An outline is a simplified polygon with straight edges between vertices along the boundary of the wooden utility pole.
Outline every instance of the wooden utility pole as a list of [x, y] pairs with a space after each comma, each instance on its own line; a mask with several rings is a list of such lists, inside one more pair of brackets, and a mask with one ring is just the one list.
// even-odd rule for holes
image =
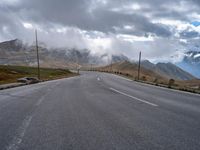
[[113, 71], [112, 66], [112, 57], [111, 59], [110, 70], [112, 74], [112, 69]]
[[38, 74], [38, 78], [40, 81], [40, 66], [39, 57], [38, 44], [37, 31], [38, 30], [35, 30], [36, 44], [37, 58], [37, 62]]
[[139, 58], [138, 71], [138, 81], [140, 78], [140, 69], [141, 57], [141, 50], [139, 54]]

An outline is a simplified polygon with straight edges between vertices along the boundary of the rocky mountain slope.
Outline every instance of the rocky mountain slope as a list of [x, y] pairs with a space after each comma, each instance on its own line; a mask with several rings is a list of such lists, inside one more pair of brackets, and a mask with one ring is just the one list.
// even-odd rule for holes
[[[119, 62], [103, 67], [99, 68], [100, 70], [116, 72], [121, 72], [123, 74], [128, 74], [128, 75], [133, 77], [133, 78], [137, 79], [138, 75], [138, 64], [136, 63], [132, 63], [128, 61], [122, 61], [124, 62]], [[163, 76], [152, 71], [143, 67], [141, 67], [140, 78], [145, 78], [145, 80], [151, 81], [155, 81], [153, 80], [158, 79], [160, 81], [167, 82], [168, 79]]]
[[[60, 68], [65, 67], [75, 67], [79, 64], [83, 64], [94, 63], [96, 64], [101, 63], [101, 58], [97, 57], [91, 55], [89, 50], [85, 49], [81, 50], [73, 49], [69, 49], [65, 48], [61, 49], [62, 48], [56, 49], [48, 49], [44, 47], [40, 46], [39, 45], [40, 62], [42, 67], [56, 67]], [[34, 45], [27, 45], [17, 39], [13, 40], [0, 43], [0, 64], [5, 65], [25, 65], [32, 66], [36, 65], [36, 49]]]
[[[166, 80], [164, 81], [171, 79], [171, 78], [177, 80], [192, 80], [196, 78], [173, 64], [169, 63], [162, 63], [154, 64], [150, 62], [147, 60], [141, 62], [141, 77], [144, 76], [151, 80], [158, 78], [156, 79]], [[102, 69], [110, 71], [119, 71], [127, 73], [134, 76], [136, 78], [137, 78], [138, 72], [138, 63], [134, 62], [124, 61], [122, 62], [114, 63], [114, 64], [107, 66], [103, 67]]]
[[[40, 60], [41, 66], [46, 67], [62, 68], [65, 67], [70, 68], [74, 68], [80, 65], [85, 66], [92, 64], [95, 65], [101, 65], [110, 62], [117, 62], [121, 61], [128, 60], [128, 57], [125, 56], [121, 54], [122, 55], [112, 55], [111, 57], [106, 54], [98, 56], [96, 55], [92, 55], [89, 50], [85, 49], [81, 49], [81, 50], [73, 48], [74, 49], [62, 48], [51, 48], [47, 49], [44, 45], [45, 44], [40, 44], [39, 49]], [[28, 45], [17, 39], [13, 40], [12, 40], [0, 43], [0, 64], [3, 65], [20, 65], [35, 66], [37, 61], [36, 60], [36, 49], [35, 45]]]
[[183, 70], [175, 65], [171, 63], [160, 63], [154, 64], [148, 61], [149, 60], [145, 60], [141, 62], [141, 66], [152, 71], [156, 72], [156, 73], [161, 75], [169, 79], [170, 78], [172, 78], [178, 80], [190, 80], [195, 79], [195, 77], [189, 73]]
[[[96, 66], [108, 64], [113, 63], [120, 63], [125, 61], [128, 62], [129, 58], [123, 55], [112, 55], [111, 57], [107, 54], [101, 55], [99, 56], [95, 55], [91, 55], [90, 50], [84, 49], [80, 50], [76, 49], [60, 48], [49, 48], [51, 49], [46, 48], [44, 44], [40, 44], [39, 49], [40, 58], [40, 62], [42, 67], [63, 68], [75, 68], [79, 66], [79, 65], [84, 66], [88, 66], [88, 67], [92, 64]], [[36, 50], [35, 45], [31, 45], [25, 44], [21, 41], [17, 39], [13, 40], [7, 41], [0, 43], [0, 65], [19, 65], [36, 66]], [[142, 66], [148, 76], [155, 78], [154, 76], [158, 77], [157, 75], [161, 76], [165, 78], [172, 78], [180, 80], [187, 80], [194, 79], [194, 77], [188, 73], [184, 71], [178, 67], [170, 63], [159, 63], [155, 65], [148, 61], [143, 61]], [[198, 67], [200, 60], [199, 54], [195, 53], [196, 54], [189, 54], [193, 59], [186, 58], [183, 60], [189, 64], [193, 64], [194, 62], [193, 60], [195, 57], [195, 62]], [[127, 64], [123, 67], [124, 63], [120, 65], [122, 69], [129, 70], [126, 67], [131, 65], [130, 70], [133, 66], [137, 71], [137, 63], [133, 64]], [[151, 72], [153, 74], [148, 74]]]
[[[199, 89], [200, 85], [200, 80], [198, 79], [193, 78], [190, 80], [182, 80], [178, 78], [181, 78], [173, 75], [175, 74], [172, 74], [178, 70], [182, 73], [182, 69], [181, 71], [180, 68], [172, 66], [171, 65], [173, 64], [158, 63], [160, 64], [153, 64], [148, 61], [142, 61], [141, 69], [140, 74], [140, 80], [146, 81], [148, 82], [168, 85], [169, 79], [173, 78], [175, 81], [176, 85], [180, 88], [187, 89], [187, 88], [192, 89]], [[111, 72], [123, 75], [128, 76], [131, 78], [137, 79], [138, 75], [138, 64], [133, 62], [133, 63], [126, 61], [122, 61], [124, 62], [118, 62], [111, 65], [106, 66], [97, 68], [99, 71]], [[183, 72], [186, 76], [188, 75], [187, 72]], [[168, 71], [168, 66], [169, 67], [170, 67], [171, 71]], [[173, 68], [176, 70], [175, 71], [172, 69], [171, 68]], [[191, 75], [188, 76], [191, 77]], [[172, 72], [173, 72], [173, 73], [169, 73]]]

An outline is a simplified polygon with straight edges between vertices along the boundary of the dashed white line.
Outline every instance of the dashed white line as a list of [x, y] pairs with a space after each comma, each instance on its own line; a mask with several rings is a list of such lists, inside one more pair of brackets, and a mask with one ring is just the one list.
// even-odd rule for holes
[[118, 93], [133, 99], [147, 104], [152, 106], [157, 107], [158, 105], [147, 101], [145, 100], [140, 99], [138, 98], [125, 93], [117, 90], [113, 88], [110, 88], [110, 90], [111, 90]]
[[101, 80], [99, 76], [97, 79], [99, 82]]
[[18, 133], [11, 143], [10, 144], [6, 149], [9, 150], [17, 150], [19, 147], [20, 143], [21, 143], [27, 129], [30, 124], [31, 120], [32, 120], [32, 116], [29, 116], [25, 118], [20, 128], [19, 129]]

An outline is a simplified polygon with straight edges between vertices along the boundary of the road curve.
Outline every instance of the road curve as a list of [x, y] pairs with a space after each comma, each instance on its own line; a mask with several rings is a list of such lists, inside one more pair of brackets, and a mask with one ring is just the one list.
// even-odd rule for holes
[[198, 95], [161, 88], [143, 84], [124, 79], [118, 76], [104, 73], [86, 72], [81, 72], [81, 76], [65, 79], [57, 80], [31, 85], [0, 91], [0, 149], [5, 150], [134, 150], [198, 150], [200, 146], [200, 96]]

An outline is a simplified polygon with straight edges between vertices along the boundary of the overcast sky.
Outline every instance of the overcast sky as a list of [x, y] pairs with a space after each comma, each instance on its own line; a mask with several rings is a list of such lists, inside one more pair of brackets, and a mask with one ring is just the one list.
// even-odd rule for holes
[[138, 52], [142, 50], [143, 58], [155, 61], [179, 61], [184, 52], [190, 50], [200, 50], [200, 0], [122, 0], [0, 0], [0, 41], [3, 41], [18, 38], [26, 42], [32, 43], [34, 40], [34, 29], [38, 29], [38, 37], [40, 41], [45, 42], [48, 47], [66, 47], [73, 48], [73, 47], [81, 49], [86, 48], [91, 50], [95, 54], [111, 53], [114, 54], [123, 54], [133, 59], [138, 57]]

